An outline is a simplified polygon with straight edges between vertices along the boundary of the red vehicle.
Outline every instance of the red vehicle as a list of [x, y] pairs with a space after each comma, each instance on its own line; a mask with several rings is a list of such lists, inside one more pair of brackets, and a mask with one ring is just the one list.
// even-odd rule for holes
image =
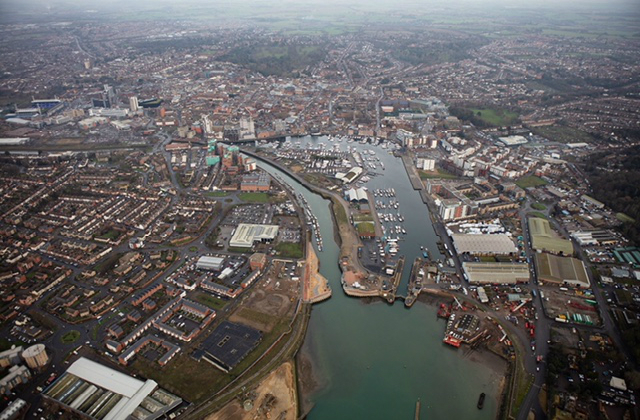
[[53, 373], [47, 380], [45, 383], [47, 387], [49, 385], [56, 379], [57, 375], [58, 374]]

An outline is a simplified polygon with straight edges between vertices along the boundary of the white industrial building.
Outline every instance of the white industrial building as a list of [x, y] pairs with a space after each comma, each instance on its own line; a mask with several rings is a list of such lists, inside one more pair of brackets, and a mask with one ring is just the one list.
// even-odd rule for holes
[[232, 247], [251, 248], [256, 241], [269, 242], [276, 238], [278, 234], [278, 225], [243, 224], [239, 224], [235, 232], [230, 241], [230, 246]]
[[506, 146], [513, 146], [518, 145], [525, 144], [529, 141], [525, 137], [518, 135], [513, 135], [511, 136], [503, 137], [499, 137], [499, 141], [505, 145]]
[[345, 192], [345, 194], [346, 198], [350, 201], [354, 201], [358, 202], [363, 201], [368, 201], [368, 196], [366, 191], [362, 188], [351, 188]]
[[198, 259], [196, 265], [197, 269], [204, 270], [212, 270], [217, 271], [221, 269], [225, 258], [208, 256], [203, 256]]
[[142, 381], [82, 357], [72, 364], [66, 372], [44, 391], [44, 396], [90, 418], [99, 418], [103, 420], [124, 420], [132, 418], [148, 420], [159, 418], [179, 405], [182, 399], [159, 388], [154, 380]]
[[[462, 267], [465, 275], [470, 284], [511, 284], [524, 283], [528, 282], [530, 277], [529, 265], [525, 263], [489, 262], [463, 262]], [[479, 290], [478, 294], [482, 303], [482, 297]]]
[[506, 234], [451, 234], [453, 240], [454, 246], [458, 254], [467, 253], [474, 255], [507, 255], [511, 253], [517, 253], [517, 249], [511, 237]]

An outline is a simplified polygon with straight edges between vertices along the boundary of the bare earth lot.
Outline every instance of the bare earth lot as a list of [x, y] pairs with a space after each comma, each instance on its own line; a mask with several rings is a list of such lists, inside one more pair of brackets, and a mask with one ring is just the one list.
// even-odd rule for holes
[[249, 400], [251, 400], [251, 409], [247, 411], [243, 408], [242, 401], [235, 399], [229, 403], [218, 412], [206, 418], [206, 420], [250, 420], [271, 418], [271, 419], [294, 420], [297, 418], [297, 406], [294, 377], [293, 372], [293, 366], [291, 362], [286, 362], [264, 379], [253, 392], [249, 392]]

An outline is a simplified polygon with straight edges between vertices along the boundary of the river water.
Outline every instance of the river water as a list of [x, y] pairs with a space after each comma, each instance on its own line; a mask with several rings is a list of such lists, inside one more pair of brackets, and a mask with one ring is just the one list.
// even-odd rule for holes
[[[337, 419], [413, 419], [417, 399], [421, 401], [421, 419], [494, 419], [497, 412], [497, 392], [501, 375], [479, 362], [470, 359], [474, 356], [465, 352], [465, 348], [455, 349], [443, 344], [444, 321], [436, 319], [436, 308], [419, 302], [408, 310], [400, 300], [391, 306], [381, 301], [370, 303], [346, 296], [341, 288], [338, 261], [339, 250], [334, 240], [332, 220], [328, 201], [304, 188], [298, 182], [271, 166], [261, 163], [260, 166], [271, 173], [277, 173], [297, 192], [305, 196], [318, 220], [325, 250], [319, 253], [320, 271], [329, 281], [333, 294], [329, 300], [314, 306], [303, 350], [311, 357], [314, 367], [314, 375], [323, 386], [311, 398], [314, 406], [307, 418], [314, 420]], [[400, 205], [398, 210], [405, 218], [404, 226], [407, 232], [400, 244], [399, 254], [406, 255], [406, 266], [399, 292], [405, 291], [412, 260], [421, 254], [420, 245], [428, 246], [434, 258], [440, 258], [436, 244], [437, 239], [432, 226], [427, 208], [422, 202], [417, 191], [413, 190], [401, 161], [378, 146], [342, 142], [340, 146], [344, 150], [353, 145], [359, 150], [374, 150], [386, 167], [384, 171], [378, 166], [377, 172], [383, 174], [372, 178], [367, 185], [368, 189], [383, 188], [394, 188]], [[294, 141], [302, 141], [302, 146], [327, 141], [323, 138], [308, 137]], [[483, 410], [478, 410], [476, 405], [481, 391], [487, 394]]]

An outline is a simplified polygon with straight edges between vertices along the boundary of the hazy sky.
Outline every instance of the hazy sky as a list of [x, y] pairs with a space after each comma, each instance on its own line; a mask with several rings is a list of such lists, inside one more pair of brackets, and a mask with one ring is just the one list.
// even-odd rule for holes
[[159, 10], [170, 11], [178, 19], [182, 11], [188, 13], [189, 9], [236, 11], [234, 16], [241, 19], [244, 12], [249, 17], [260, 10], [275, 13], [282, 10], [290, 14], [298, 10], [302, 13], [306, 13], [310, 10], [320, 13], [326, 11], [337, 12], [350, 6], [355, 7], [360, 10], [374, 12], [397, 11], [420, 14], [428, 14], [430, 8], [449, 10], [462, 15], [478, 12], [485, 14], [500, 13], [500, 11], [517, 9], [546, 11], [557, 10], [582, 12], [592, 10], [619, 12], [633, 15], [640, 14], [640, 0], [228, 0], [224, 1], [216, 0], [80, 0], [0, 0], [0, 22], [27, 20], [47, 17], [64, 17], [71, 18], [75, 15], [86, 18], [87, 11], [94, 11], [104, 13], [103, 17], [108, 18], [108, 13], [115, 13], [118, 17], [129, 11], [134, 12], [144, 10]]

